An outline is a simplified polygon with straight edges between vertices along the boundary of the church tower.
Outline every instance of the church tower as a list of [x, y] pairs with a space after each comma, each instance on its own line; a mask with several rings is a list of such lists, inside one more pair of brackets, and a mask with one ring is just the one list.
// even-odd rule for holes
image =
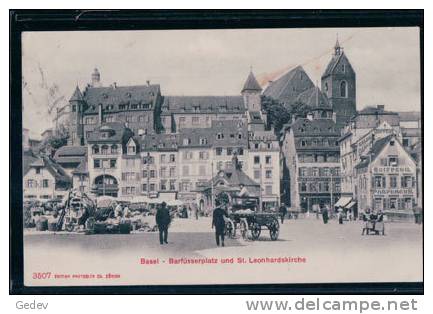
[[356, 74], [353, 68], [339, 43], [338, 38], [337, 39], [332, 58], [321, 78], [321, 88], [328, 98], [332, 108], [336, 116], [336, 121], [338, 126], [342, 127], [352, 116], [356, 114]]
[[69, 136], [68, 145], [72, 145], [76, 146], [80, 145], [84, 145], [84, 136], [83, 115], [85, 103], [83, 96], [78, 86], [77, 86], [72, 96], [69, 101], [70, 107], [70, 132]]
[[246, 107], [249, 112], [261, 112], [262, 107], [261, 104], [261, 93], [262, 89], [258, 82], [257, 81], [251, 70], [246, 81], [241, 91]]

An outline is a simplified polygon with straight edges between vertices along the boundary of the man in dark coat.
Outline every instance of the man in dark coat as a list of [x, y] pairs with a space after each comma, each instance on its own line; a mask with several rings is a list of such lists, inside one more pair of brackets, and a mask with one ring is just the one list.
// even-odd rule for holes
[[170, 214], [165, 202], [164, 201], [158, 209], [156, 215], [156, 224], [158, 225], [159, 233], [159, 237], [160, 243], [161, 245], [165, 243], [168, 244], [167, 237], [168, 239], [168, 227], [171, 221], [171, 219]]
[[280, 217], [281, 217], [281, 221], [282, 225], [284, 223], [284, 219], [287, 214], [287, 210], [286, 206], [282, 205], [281, 205], [279, 209]]
[[225, 209], [225, 204], [221, 203], [217, 198], [216, 203], [217, 208], [215, 208], [213, 212], [212, 227], [212, 228], [216, 227], [215, 228], [216, 243], [218, 247], [220, 244], [220, 238], [221, 240], [221, 244], [224, 248], [224, 242], [225, 222], [224, 217], [228, 217], [227, 213]]

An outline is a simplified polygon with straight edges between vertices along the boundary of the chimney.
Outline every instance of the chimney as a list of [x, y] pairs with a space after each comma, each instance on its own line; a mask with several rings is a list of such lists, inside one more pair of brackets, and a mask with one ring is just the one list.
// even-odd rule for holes
[[332, 115], [332, 119], [336, 124], [336, 112], [333, 112]]
[[377, 105], [377, 109], [381, 111], [384, 111], [385, 106], [383, 105]]
[[146, 82], [149, 87], [150, 85], [150, 80], [147, 80]]
[[113, 88], [116, 89], [117, 87], [117, 83], [115, 82], [113, 82]]

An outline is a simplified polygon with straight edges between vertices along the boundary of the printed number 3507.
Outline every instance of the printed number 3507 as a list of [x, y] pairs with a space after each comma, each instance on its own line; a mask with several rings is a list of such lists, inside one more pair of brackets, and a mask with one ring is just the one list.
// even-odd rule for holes
[[51, 276], [51, 272], [34, 272], [32, 276], [34, 280], [35, 279], [49, 279]]

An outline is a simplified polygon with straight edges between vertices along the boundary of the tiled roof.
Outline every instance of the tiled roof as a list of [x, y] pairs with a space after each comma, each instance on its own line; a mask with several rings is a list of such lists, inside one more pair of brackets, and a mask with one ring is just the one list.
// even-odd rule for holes
[[333, 71], [335, 67], [338, 63], [341, 58], [343, 57], [344, 53], [343, 51], [341, 54], [337, 55], [333, 55], [325, 70], [325, 71], [322, 76], [323, 77], [330, 75]]
[[[179, 147], [247, 147], [248, 136], [247, 125], [241, 120], [236, 121], [234, 120], [214, 120], [212, 123], [212, 127], [208, 128], [200, 128], [182, 129], [179, 134]], [[207, 139], [202, 145], [202, 139]], [[190, 140], [185, 142], [185, 139]]]
[[285, 74], [275, 81], [270, 83], [263, 93], [264, 95], [280, 101], [286, 103], [291, 104], [295, 102], [299, 94], [315, 86], [308, 75], [300, 65]]
[[38, 157], [29, 167], [26, 172], [22, 173], [25, 175], [32, 167], [43, 167], [49, 171], [54, 177], [57, 184], [57, 182], [61, 182], [70, 184], [71, 183], [71, 179], [67, 174], [64, 169], [53, 160], [51, 158], [47, 157]]
[[290, 126], [293, 132], [295, 137], [316, 136], [333, 136], [340, 137], [340, 132], [335, 123], [332, 119], [321, 119], [311, 120], [304, 118], [300, 118], [302, 119], [298, 119]]
[[309, 89], [305, 91], [298, 95], [297, 100], [297, 102], [300, 102], [312, 108], [326, 108], [331, 109], [331, 107], [327, 97], [317, 86], [314, 87]]
[[398, 112], [400, 119], [400, 121], [417, 121], [421, 119], [421, 113], [417, 111], [410, 111], [406, 112]]
[[244, 113], [246, 110], [242, 96], [164, 96], [164, 100], [162, 106], [162, 110], [163, 114], [167, 112], [174, 113], [225, 113], [223, 112], [232, 113]]
[[28, 151], [24, 151], [23, 154], [22, 158], [23, 170], [23, 174], [28, 173], [26, 172], [30, 169], [30, 165], [38, 159], [38, 157], [34, 155], [32, 151], [30, 150]]
[[87, 151], [87, 147], [85, 146], [63, 146], [57, 150], [54, 156], [54, 160], [58, 163], [81, 163], [82, 160], [86, 158]]
[[72, 174], [86, 174], [88, 173], [87, 160], [85, 159], [80, 162], [80, 163], [77, 167], [77, 168], [72, 171]]
[[255, 131], [249, 133], [249, 139], [252, 141], [274, 141], [278, 139], [274, 132], [272, 131]]
[[[94, 130], [90, 135], [88, 139], [87, 138], [88, 143], [118, 143], [125, 144], [128, 139], [133, 135], [133, 132], [122, 123], [118, 122], [112, 122], [110, 123], [106, 123], [99, 127]], [[108, 135], [103, 135], [103, 133]]]
[[141, 151], [176, 151], [178, 148], [178, 143], [179, 135], [175, 134], [156, 134], [152, 134], [144, 135], [138, 138], [139, 143]]
[[132, 105], [138, 105], [137, 110], [149, 109], [148, 110], [153, 109], [154, 102], [160, 93], [160, 87], [157, 83], [153, 85], [123, 86], [109, 87], [88, 87], [85, 91], [83, 97], [88, 106], [85, 112], [88, 113], [97, 113], [99, 104], [102, 104], [103, 108], [107, 113], [111, 111], [116, 112], [120, 110], [119, 106], [124, 105], [129, 106], [128, 110], [133, 110]]
[[242, 92], [249, 90], [254, 91], [262, 91], [262, 89], [258, 82], [257, 81], [253, 73], [251, 72], [250, 72], [244, 85], [242, 89]]
[[368, 155], [370, 155], [370, 157], [363, 160], [354, 167], [357, 169], [362, 168], [367, 166], [371, 161], [373, 161], [382, 150], [389, 142], [392, 138], [396, 138], [394, 134], [391, 134], [374, 142], [374, 143], [369, 152], [368, 151]]

